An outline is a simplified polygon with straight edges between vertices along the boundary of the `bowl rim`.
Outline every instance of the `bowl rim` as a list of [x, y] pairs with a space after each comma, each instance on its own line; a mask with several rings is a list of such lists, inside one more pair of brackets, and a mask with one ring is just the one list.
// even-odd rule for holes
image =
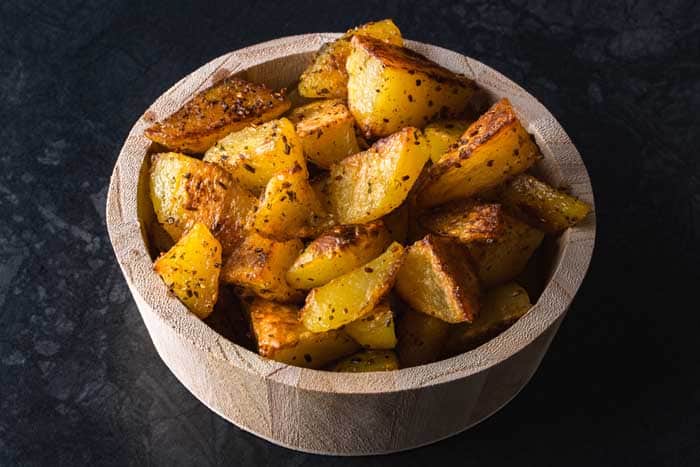
[[537, 99], [502, 74], [474, 59], [441, 47], [405, 39], [405, 45], [449, 68], [460, 70], [493, 94], [506, 96], [510, 99], [528, 131], [534, 135], [546, 158], [551, 159], [571, 192], [591, 204], [592, 212], [582, 223], [564, 232], [559, 239], [560, 246], [558, 263], [538, 300], [525, 315], [507, 330], [476, 349], [434, 363], [387, 372], [357, 373], [339, 373], [295, 367], [267, 359], [226, 339], [194, 315], [176, 298], [167, 292], [167, 288], [153, 270], [139, 215], [138, 191], [139, 178], [150, 142], [142, 133], [157, 115], [161, 118], [174, 112], [192, 95], [222, 76], [240, 72], [263, 63], [293, 55], [315, 52], [322, 44], [339, 37], [340, 33], [314, 33], [284, 37], [260, 43], [222, 55], [203, 65], [177, 82], [154, 101], [130, 130], [115, 164], [107, 195], [106, 222], [111, 242], [118, 262], [141, 314], [150, 311], [192, 345], [256, 377], [305, 390], [326, 393], [363, 394], [396, 392], [444, 384], [483, 372], [520, 352], [562, 318], [585, 277], [593, 252], [596, 232], [595, 205], [590, 179], [580, 155], [559, 123]]

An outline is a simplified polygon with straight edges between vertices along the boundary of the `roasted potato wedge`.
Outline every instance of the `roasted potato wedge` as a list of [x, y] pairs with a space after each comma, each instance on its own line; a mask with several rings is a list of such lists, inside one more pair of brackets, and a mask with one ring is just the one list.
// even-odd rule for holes
[[303, 249], [303, 244], [299, 239], [295, 239], [283, 242], [277, 242], [251, 232], [231, 254], [225, 262], [221, 277], [224, 282], [237, 285], [253, 292], [260, 297], [281, 302], [293, 302], [300, 301], [303, 297], [303, 293], [289, 285], [285, 279], [286, 272]]
[[343, 225], [332, 228], [311, 242], [290, 268], [286, 275], [287, 282], [298, 289], [309, 289], [322, 286], [333, 279], [349, 272], [372, 260], [382, 254], [391, 242], [389, 233], [381, 221], [360, 225]]
[[519, 121], [508, 99], [502, 99], [494, 105], [475, 122], [471, 125], [460, 139], [458, 145], [431, 167], [418, 195], [418, 205], [422, 208], [438, 205], [455, 199], [471, 197], [483, 190], [493, 187], [526, 170], [536, 162], [540, 155], [538, 147]]
[[293, 110], [288, 117], [291, 122], [295, 124], [296, 132], [301, 141], [305, 157], [318, 166], [327, 169], [333, 164], [350, 155], [360, 152], [355, 133], [354, 118], [342, 101], [338, 100], [323, 100], [311, 103]]
[[442, 120], [425, 126], [424, 133], [430, 149], [430, 157], [433, 163], [437, 163], [448, 151], [449, 148], [456, 143], [472, 122], [467, 120]]
[[403, 244], [405, 244], [408, 238], [409, 220], [409, 209], [408, 204], [404, 202], [403, 204], [382, 218], [386, 227], [387, 227], [393, 240]]
[[150, 195], [157, 220], [174, 240], [178, 239], [197, 222], [203, 223], [221, 243], [225, 256], [243, 239], [246, 224], [257, 203], [256, 198], [246, 190], [236, 185], [230, 175], [218, 166], [176, 153], [164, 153], [153, 155], [150, 171]]
[[204, 160], [221, 166], [233, 175], [234, 179], [244, 187], [256, 193], [260, 192], [274, 175], [285, 170], [291, 170], [300, 171], [308, 175], [301, 142], [296, 133], [293, 125], [286, 117], [256, 126], [251, 126], [230, 134], [217, 142], [213, 147], [206, 152]]
[[414, 310], [433, 316], [449, 323], [472, 322], [479, 314], [480, 288], [479, 280], [471, 264], [468, 252], [455, 241], [430, 234], [416, 242], [407, 249], [406, 256], [397, 276], [396, 289], [399, 296]]
[[212, 311], [217, 300], [222, 257], [222, 250], [220, 242], [212, 235], [203, 223], [196, 223], [168, 252], [163, 254], [155, 261], [154, 270], [164, 281], [172, 293], [176, 296], [194, 313], [202, 319], [206, 318]]
[[268, 182], [260, 200], [257, 210], [252, 218], [252, 229], [261, 235], [280, 241], [303, 237], [310, 237], [322, 230], [326, 224], [326, 213], [309, 183], [306, 175], [301, 171], [296, 171], [292, 169], [274, 175]]
[[346, 60], [352, 49], [350, 39], [355, 35], [362, 35], [372, 37], [378, 40], [401, 46], [403, 42], [399, 29], [390, 18], [375, 22], [371, 22], [349, 30], [338, 39], [323, 46], [312, 63], [301, 75], [298, 87], [299, 93], [303, 96], [313, 98], [346, 98], [348, 77], [346, 69]]
[[335, 330], [319, 333], [312, 333], [303, 326], [299, 320], [297, 307], [290, 305], [285, 305], [257, 298], [248, 307], [251, 325], [259, 354], [265, 357], [291, 365], [312, 368], [320, 368], [338, 359], [357, 351], [359, 347], [357, 343], [341, 330]]
[[507, 182], [497, 190], [501, 201], [508, 206], [521, 210], [531, 217], [541, 229], [549, 233], [557, 233], [575, 225], [586, 217], [591, 209], [590, 205], [551, 186], [529, 174], [521, 174]]
[[444, 352], [448, 356], [456, 355], [474, 349], [496, 336], [509, 327], [530, 309], [531, 305], [528, 295], [524, 288], [515, 283], [509, 283], [490, 290], [485, 294], [481, 314], [473, 324], [463, 323], [451, 326], [445, 344]]
[[412, 50], [362, 36], [356, 36], [351, 39], [352, 51], [346, 62], [348, 76], [348, 106], [362, 132], [366, 137], [381, 137], [389, 135], [407, 126], [422, 127], [435, 118], [454, 118], [464, 113], [470, 100], [476, 89], [476, 85], [464, 76], [453, 73]]
[[353, 339], [365, 348], [374, 349], [392, 349], [396, 346], [397, 342], [394, 325], [394, 314], [388, 301], [385, 300], [380, 303], [369, 313], [363, 317], [346, 325], [345, 330]]
[[386, 295], [393, 285], [398, 271], [403, 261], [404, 249], [400, 244], [393, 242], [383, 254], [362, 266], [332, 280], [323, 286], [312, 289], [306, 298], [305, 304], [301, 312], [301, 320], [308, 329], [314, 332], [321, 332], [339, 328], [362, 317], [372, 311], [375, 307]]
[[175, 113], [145, 130], [145, 136], [172, 151], [191, 153], [203, 153], [226, 135], [250, 125], [262, 123], [280, 116], [290, 108], [291, 103], [285, 96], [283, 91], [275, 92], [264, 85], [251, 83], [239, 78], [228, 77], [196, 95]]
[[330, 179], [328, 185], [329, 197], [336, 220], [342, 224], [365, 223], [379, 218], [391, 212], [402, 204], [418, 177], [429, 156], [427, 146], [419, 130], [412, 127], [408, 127], [388, 137], [378, 141], [368, 150], [348, 157], [333, 166], [330, 173]]
[[487, 203], [472, 199], [455, 201], [426, 212], [420, 216], [419, 221], [421, 225], [431, 232], [438, 235], [450, 237], [462, 243], [468, 243], [476, 241], [488, 241], [498, 238], [502, 233], [504, 225], [502, 206], [496, 203]]
[[440, 356], [451, 325], [446, 322], [423, 313], [408, 309], [402, 314], [397, 323], [397, 333], [398, 339], [397, 352], [402, 368], [421, 365], [436, 361]]
[[331, 371], [340, 372], [362, 372], [389, 371], [399, 369], [399, 363], [395, 353], [390, 350], [364, 350], [343, 359], [336, 363], [331, 369]]
[[504, 217], [504, 228], [502, 234], [491, 243], [472, 243], [467, 246], [476, 264], [478, 276], [486, 287], [497, 285], [511, 280], [521, 273], [533, 253], [540, 245], [544, 237], [544, 233], [507, 213]]

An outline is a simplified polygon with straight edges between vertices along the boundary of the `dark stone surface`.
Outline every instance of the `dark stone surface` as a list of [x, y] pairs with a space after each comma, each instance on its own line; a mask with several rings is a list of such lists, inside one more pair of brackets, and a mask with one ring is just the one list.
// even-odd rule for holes
[[[84, 2], [12, 0], [0, 3], [0, 204], [4, 213], [0, 228], [0, 465], [382, 465], [386, 463], [464, 465], [700, 465], [700, 356], [696, 328], [700, 213], [698, 150], [700, 146], [700, 4], [692, 1], [562, 2], [489, 1], [452, 3], [429, 0], [412, 5], [392, 0], [368, 2], [260, 2], [176, 3], [115, 0]], [[471, 55], [511, 77], [537, 96], [562, 122], [583, 155], [594, 184], [600, 226], [596, 252], [588, 277], [535, 378], [507, 408], [472, 430], [429, 447], [388, 457], [367, 459], [338, 459], [293, 453], [234, 428], [200, 404], [175, 379], [158, 358], [114, 260], [104, 225], [105, 194], [112, 167], [127, 131], [146, 107], [176, 80], [223, 52], [279, 36], [315, 31], [339, 31], [366, 20], [393, 16], [407, 37], [436, 44]]]

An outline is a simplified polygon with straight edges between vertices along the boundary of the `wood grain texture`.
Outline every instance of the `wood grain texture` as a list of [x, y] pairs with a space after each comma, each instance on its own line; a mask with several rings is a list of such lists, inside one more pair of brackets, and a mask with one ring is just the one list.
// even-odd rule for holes
[[[233, 73], [275, 87], [293, 85], [315, 50], [337, 34], [310, 34], [279, 39], [229, 53], [201, 67], [166, 91], [137, 121], [126, 140], [115, 167], [108, 194], [106, 216], [110, 236], [119, 264], [159, 354], [178, 379], [203, 403], [234, 424], [274, 443], [308, 452], [341, 455], [383, 454], [427, 444], [460, 432], [495, 412], [517, 394], [536, 370], [585, 275], [593, 250], [595, 234], [595, 213], [557, 239], [554, 264], [548, 284], [534, 307], [507, 331], [473, 351], [432, 364], [385, 373], [343, 374], [297, 368], [264, 359], [220, 336], [167, 293], [167, 287], [153, 271], [143, 231], [151, 216], [143, 183], [144, 170], [149, 143], [142, 131], [154, 121], [174, 112], [197, 91]], [[585, 166], [565, 132], [548, 111], [532, 96], [501, 74], [475, 60], [436, 46], [409, 41], [406, 45], [454, 71], [466, 74], [486, 90], [490, 100], [508, 96], [527, 130], [534, 135], [545, 157], [536, 168], [538, 173], [555, 186], [567, 186], [572, 193], [593, 205], [593, 194]]]

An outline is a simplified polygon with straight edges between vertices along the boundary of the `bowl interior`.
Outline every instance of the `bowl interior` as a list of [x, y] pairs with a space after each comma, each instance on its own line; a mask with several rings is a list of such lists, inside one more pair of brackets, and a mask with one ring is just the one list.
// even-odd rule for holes
[[[220, 345], [238, 347], [229, 341], [235, 334], [227, 322], [207, 322], [218, 334], [214, 334], [189, 314], [176, 299], [159, 297], [165, 289], [147, 264], [163, 247], [148, 191], [149, 153], [158, 151], [143, 136], [143, 129], [153, 120], [152, 111], [160, 119], [175, 111], [193, 94], [216, 81], [232, 74], [276, 88], [294, 89], [299, 75], [312, 59], [315, 48], [335, 34], [299, 36], [300, 47], [280, 51], [276, 46], [280, 40], [244, 49], [212, 61], [193, 74], [197, 74], [206, 68], [207, 79], [193, 86], [186, 77], [163, 95], [134, 127], [120, 156], [111, 185], [127, 183], [124, 172], [132, 170], [139, 180], [125, 190], [134, 192], [135, 213], [125, 213], [124, 205], [132, 204], [129, 200], [116, 202], [121, 223], [133, 216], [137, 219], [141, 236], [139, 244], [147, 257], [137, 261], [131, 259], [115, 244], [118, 259], [137, 302], [144, 301], [164, 319], [172, 321], [174, 328], [183, 330], [195, 343], [213, 339]], [[534, 286], [533, 308], [507, 331], [478, 348], [456, 357], [416, 368], [409, 368], [390, 373], [416, 375], [419, 371], [424, 385], [437, 384], [445, 379], [472, 374], [509, 357], [534, 340], [563, 315], [584, 276], [592, 252], [596, 218], [592, 214], [585, 222], [555, 238], [548, 238], [536, 259], [540, 282]], [[481, 63], [447, 50], [408, 40], [406, 45], [454, 71], [465, 74], [481, 86], [486, 104], [506, 96], [510, 99], [526, 129], [533, 134], [544, 156], [534, 169], [535, 173], [554, 186], [564, 187], [593, 205], [590, 182], [580, 157], [566, 134], [549, 112], [533, 97], [511, 81]], [[343, 383], [329, 383], [324, 388], [352, 391], [355, 386], [347, 381], [365, 378], [361, 391], [387, 391], [387, 374], [339, 374], [333, 373], [322, 377], [327, 382], [330, 377]], [[252, 354], [245, 357], [256, 366], [279, 376], [283, 365]], [[118, 237], [115, 215], [107, 216], [112, 240]], [[111, 186], [108, 210], [118, 195]], [[292, 91], [290, 96], [295, 104], [303, 100]], [[318, 375], [318, 370], [294, 369]], [[143, 270], [138, 274], [132, 273], [132, 268]], [[313, 46], [309, 46], [309, 36], [315, 41]], [[367, 384], [367, 377], [377, 384]], [[391, 387], [401, 387], [399, 382]]]

